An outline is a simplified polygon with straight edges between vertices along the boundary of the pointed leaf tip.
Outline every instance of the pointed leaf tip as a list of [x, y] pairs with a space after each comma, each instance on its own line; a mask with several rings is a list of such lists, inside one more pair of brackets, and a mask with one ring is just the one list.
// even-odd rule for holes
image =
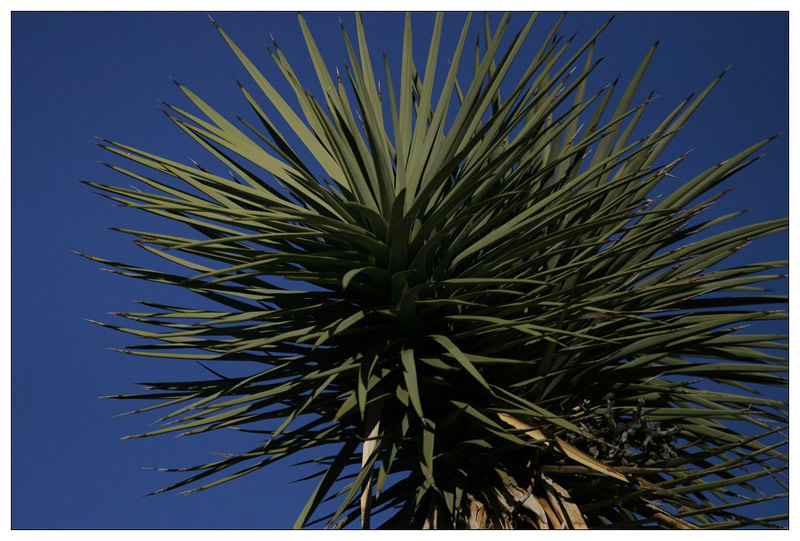
[[582, 29], [579, 27], [572, 35], [567, 41], [567, 43], [571, 43], [580, 31]]
[[95, 258], [94, 257], [87, 254], [83, 253], [73, 250], [70, 249], [69, 251], [77, 255], [84, 257], [88, 259], [95, 260]]

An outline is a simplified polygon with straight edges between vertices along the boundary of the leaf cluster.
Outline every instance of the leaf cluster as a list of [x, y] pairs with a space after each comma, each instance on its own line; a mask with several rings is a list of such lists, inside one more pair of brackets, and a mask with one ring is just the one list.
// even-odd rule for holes
[[[355, 44], [342, 26], [349, 57], [344, 73], [331, 74], [301, 14], [299, 21], [323, 94], [319, 100], [306, 91], [277, 43], [268, 52], [294, 92], [292, 106], [221, 28], [220, 33], [251, 77], [258, 92], [239, 86], [258, 123], [231, 123], [186, 87], [177, 85], [203, 116], [164, 104], [169, 120], [229, 169], [229, 178], [105, 139], [98, 144], [135, 166], [108, 166], [144, 185], [145, 190], [87, 182], [115, 202], [181, 223], [193, 234], [187, 237], [124, 229], [142, 249], [184, 269], [179, 274], [88, 256], [125, 276], [180, 287], [215, 303], [217, 311], [144, 302], [147, 312], [117, 314], [135, 323], [130, 327], [106, 325], [148, 341], [122, 351], [134, 355], [213, 362], [213, 380], [147, 383], [148, 393], [115, 397], [151, 401], [136, 413], [169, 408], [158, 428], [132, 437], [196, 434], [226, 428], [262, 435], [257, 447], [208, 463], [176, 470], [190, 475], [162, 490], [210, 488], [306, 450], [316, 450], [317, 484], [296, 523], [299, 528], [319, 521], [338, 526], [379, 514], [388, 528], [447, 527], [719, 527], [774, 523], [784, 517], [747, 518], [733, 509], [769, 498], [752, 483], [764, 479], [784, 488], [786, 403], [759, 395], [759, 390], [786, 385], [785, 335], [747, 333], [746, 324], [785, 318], [771, 307], [787, 300], [763, 288], [786, 260], [725, 267], [725, 260], [754, 239], [785, 230], [786, 219], [730, 228], [718, 227], [736, 214], [706, 218], [722, 183], [751, 163], [768, 138], [686, 180], [673, 179], [684, 156], [666, 157], [665, 148], [721, 78], [679, 104], [645, 137], [634, 136], [651, 98], [635, 103], [639, 84], [658, 43], [651, 48], [626, 87], [616, 81], [597, 92], [589, 91], [597, 38], [608, 23], [579, 45], [558, 35], [562, 17], [536, 49], [525, 41], [537, 17], [531, 16], [516, 35], [508, 36], [509, 14], [492, 30], [484, 17], [484, 42], [469, 50], [467, 15], [440, 89], [434, 88], [444, 21], [436, 15], [426, 65], [419, 71], [413, 60], [411, 17], [407, 16], [399, 74], [384, 57], [384, 85], [375, 74], [361, 17], [357, 15]], [[241, 378], [224, 375], [233, 362], [255, 369]], [[339, 503], [329, 514], [313, 519], [326, 497]], [[458, 69], [471, 64], [471, 77], [462, 87]], [[509, 83], [507, 76], [520, 61], [525, 71]], [[280, 133], [276, 113], [292, 132]], [[668, 195], [652, 197], [658, 186]]]

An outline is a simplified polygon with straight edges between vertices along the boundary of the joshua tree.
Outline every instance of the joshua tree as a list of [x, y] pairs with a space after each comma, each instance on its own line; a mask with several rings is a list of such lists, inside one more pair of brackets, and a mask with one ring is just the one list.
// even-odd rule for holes
[[[526, 528], [771, 526], [783, 517], [740, 516], [740, 506], [784, 496], [786, 404], [755, 392], [784, 384], [786, 335], [741, 333], [744, 323], [785, 318], [784, 312], [759, 309], [787, 300], [760, 287], [786, 260], [725, 267], [726, 258], [754, 239], [786, 229], [787, 219], [711, 230], [735, 215], [705, 218], [722, 182], [749, 164], [768, 138], [688, 179], [669, 179], [685, 155], [667, 154], [665, 148], [720, 79], [681, 103], [643, 138], [632, 137], [650, 100], [635, 104], [633, 97], [657, 45], [648, 51], [627, 87], [590, 90], [588, 77], [596, 65], [595, 41], [608, 23], [579, 45], [559, 37], [559, 20], [537, 47], [525, 42], [536, 15], [509, 41], [507, 14], [493, 30], [485, 16], [484, 43], [468, 47], [469, 15], [447, 66], [438, 61], [443, 18], [437, 14], [422, 72], [412, 59], [411, 17], [406, 15], [402, 62], [376, 77], [360, 16], [354, 41], [343, 31], [349, 56], [345, 69], [331, 74], [301, 15], [299, 21], [323, 94], [311, 96], [276, 43], [268, 52], [294, 91], [292, 106], [222, 29], [218, 30], [256, 84], [239, 85], [259, 124], [230, 122], [183, 85], [178, 85], [203, 116], [165, 104], [169, 119], [228, 168], [229, 177], [103, 139], [101, 146], [136, 165], [111, 168], [140, 182], [145, 190], [89, 183], [114, 201], [185, 224], [187, 237], [124, 229], [142, 248], [186, 269], [181, 275], [88, 256], [130, 277], [182, 287], [215, 303], [217, 310], [145, 302], [147, 312], [117, 314], [142, 325], [117, 329], [149, 341], [123, 351], [129, 354], [197, 360], [211, 373], [209, 380], [147, 383], [148, 393], [113, 397], [152, 400], [141, 412], [170, 407], [160, 428], [130, 438], [231, 428], [254, 434], [252, 447], [210, 463], [176, 470], [190, 473], [164, 490], [207, 488], [253, 472], [305, 449], [317, 450], [318, 482], [295, 526], [322, 522], [339, 527], [376, 515], [387, 528]], [[257, 367], [247, 377], [224, 376], [232, 362]], [[314, 511], [332, 493], [340, 505], [324, 517]], [[760, 478], [770, 481], [772, 493], [759, 493], [750, 483]], [[470, 80], [459, 79], [459, 66], [474, 63]], [[281, 134], [270, 103], [293, 133]], [[511, 63], [523, 63], [518, 79], [507, 81]], [[446, 70], [445, 83], [434, 92], [435, 73]]]

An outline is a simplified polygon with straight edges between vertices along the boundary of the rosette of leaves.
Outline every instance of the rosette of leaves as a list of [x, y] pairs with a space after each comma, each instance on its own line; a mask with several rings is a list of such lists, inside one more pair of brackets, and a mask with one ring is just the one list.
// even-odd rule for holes
[[[413, 62], [411, 16], [406, 16], [401, 65], [373, 67], [361, 16], [355, 17], [355, 41], [342, 29], [349, 57], [345, 71], [331, 74], [302, 16], [298, 18], [323, 94], [316, 99], [299, 80], [277, 44], [268, 53], [295, 93], [284, 97], [224, 31], [219, 31], [254, 82], [240, 88], [258, 123], [230, 121], [180, 84], [196, 113], [165, 105], [170, 120], [229, 169], [230, 177], [104, 139], [100, 145], [135, 166], [111, 168], [138, 181], [142, 189], [88, 183], [115, 201], [184, 224], [186, 237], [125, 229], [143, 249], [185, 269], [177, 274], [93, 257], [122, 275], [186, 289], [214, 303], [215, 310], [145, 301], [147, 312], [117, 314], [138, 324], [114, 328], [148, 341], [122, 351], [134, 355], [203, 361], [212, 375], [200, 380], [147, 383], [147, 393], [113, 397], [151, 401], [137, 413], [167, 408], [161, 427], [132, 437], [200, 433], [229, 427], [257, 436], [251, 447], [206, 464], [169, 470], [188, 474], [166, 489], [201, 490], [254, 472], [299, 452], [313, 453], [315, 487], [295, 524], [341, 526], [377, 515], [385, 528], [564, 528], [657, 526], [671, 528], [773, 526], [786, 516], [755, 518], [738, 508], [785, 495], [787, 405], [758, 392], [786, 384], [786, 335], [742, 333], [746, 323], [784, 318], [783, 312], [765, 309], [787, 300], [759, 285], [780, 277], [786, 260], [725, 266], [726, 258], [754, 239], [785, 230], [787, 219], [716, 229], [734, 215], [705, 218], [724, 181], [752, 163], [766, 139], [684, 181], [670, 178], [684, 157], [664, 150], [718, 81], [680, 103], [644, 137], [632, 137], [649, 102], [633, 99], [657, 42], [624, 88], [616, 81], [598, 92], [589, 90], [588, 77], [596, 65], [595, 40], [607, 23], [581, 44], [559, 37], [559, 20], [537, 47], [526, 41], [536, 15], [508, 40], [509, 14], [494, 29], [484, 17], [483, 44], [467, 45], [469, 15], [445, 67], [439, 60], [444, 15], [438, 14], [421, 71]], [[233, 362], [256, 368], [244, 378], [223, 375]], [[438, 71], [446, 73], [443, 85], [433, 88]], [[281, 134], [275, 115], [293, 132]], [[657, 185], [668, 194], [650, 199]], [[518, 63], [521, 75], [506, 77]]]

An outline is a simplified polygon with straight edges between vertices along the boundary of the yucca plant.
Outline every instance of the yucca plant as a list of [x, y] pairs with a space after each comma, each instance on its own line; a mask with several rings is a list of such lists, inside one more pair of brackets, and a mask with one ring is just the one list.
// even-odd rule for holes
[[[179, 83], [203, 117], [166, 104], [168, 118], [229, 169], [229, 177], [103, 139], [100, 146], [136, 164], [136, 172], [113, 164], [111, 168], [140, 182], [146, 190], [88, 183], [118, 203], [176, 221], [191, 231], [187, 237], [124, 229], [142, 248], [186, 270], [178, 274], [87, 256], [126, 276], [184, 288], [214, 303], [216, 310], [144, 302], [148, 312], [117, 314], [142, 325], [112, 328], [149, 340], [123, 351], [130, 354], [201, 361], [213, 376], [203, 380], [149, 383], [147, 393], [113, 397], [154, 402], [136, 413], [170, 407], [158, 429], [131, 437], [198, 433], [225, 428], [256, 434], [251, 448], [202, 465], [168, 470], [190, 473], [165, 489], [202, 490], [253, 472], [297, 453], [313, 453], [317, 483], [295, 525], [369, 526], [373, 514], [385, 528], [705, 528], [778, 525], [785, 516], [755, 518], [739, 507], [785, 496], [787, 405], [767, 392], [786, 383], [785, 335], [742, 333], [745, 323], [785, 318], [781, 311], [758, 309], [787, 301], [761, 287], [786, 260], [725, 267], [724, 260], [754, 239], [786, 229], [786, 219], [713, 230], [735, 214], [704, 219], [721, 183], [751, 163], [766, 139], [688, 179], [669, 179], [684, 157], [664, 150], [718, 81], [681, 103], [643, 138], [632, 137], [649, 102], [633, 103], [637, 87], [657, 46], [648, 51], [627, 87], [590, 90], [588, 77], [597, 63], [594, 42], [607, 23], [579, 46], [558, 36], [560, 20], [536, 47], [526, 41], [536, 14], [508, 41], [509, 14], [493, 29], [484, 16], [483, 44], [466, 46], [471, 17], [467, 16], [440, 89], [434, 89], [444, 17], [438, 14], [421, 72], [413, 61], [411, 18], [406, 16], [401, 65], [375, 76], [363, 23], [356, 15], [356, 44], [343, 32], [349, 58], [345, 72], [330, 72], [303, 18], [298, 19], [324, 95], [312, 97], [276, 44], [268, 52], [294, 91], [292, 107], [222, 29], [218, 29], [261, 92], [239, 85], [259, 124], [232, 123]], [[294, 132], [287, 138], [265, 110], [268, 102]], [[245, 377], [225, 376], [233, 363], [255, 368]], [[506, 80], [513, 62], [523, 64], [518, 79]], [[326, 498], [335, 502], [326, 515], [318, 508]]]

